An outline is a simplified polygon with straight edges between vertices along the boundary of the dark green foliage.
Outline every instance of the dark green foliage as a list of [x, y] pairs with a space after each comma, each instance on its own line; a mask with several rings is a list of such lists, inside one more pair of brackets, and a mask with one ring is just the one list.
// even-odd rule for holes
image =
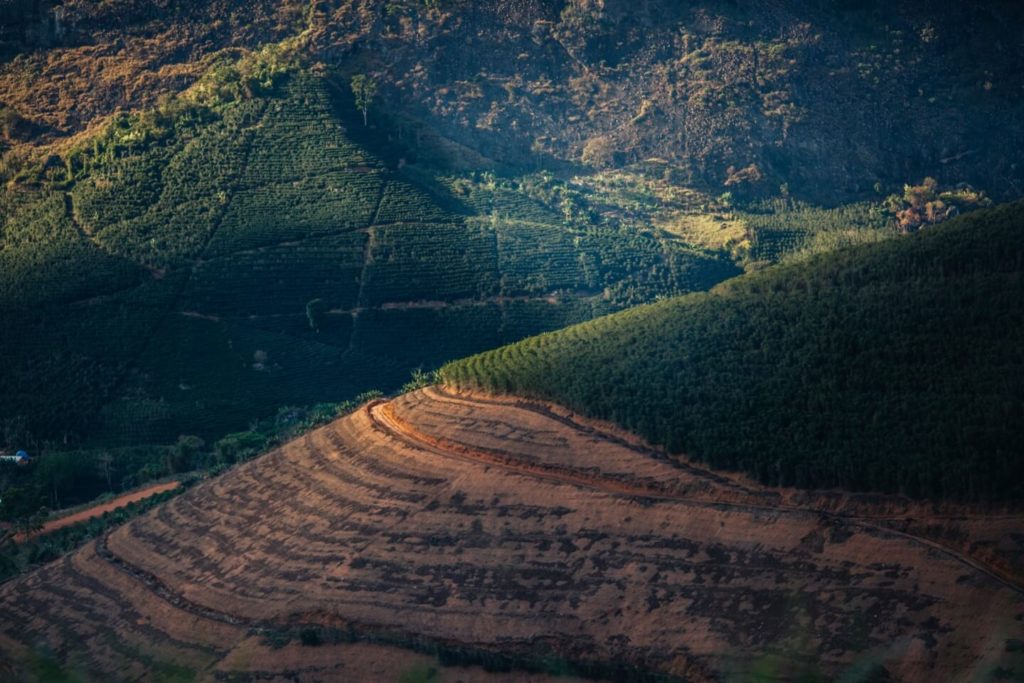
[[600, 299], [570, 299], [561, 302], [557, 301], [516, 300], [506, 302], [502, 307], [502, 343], [510, 343], [534, 335], [586, 321], [610, 311], [612, 307]]
[[207, 260], [196, 266], [184, 295], [183, 308], [210, 314], [233, 316], [296, 314], [303, 312], [305, 304], [313, 298], [323, 299], [328, 309], [350, 309], [355, 307], [367, 234], [358, 232], [306, 240], [297, 244], [270, 247]]
[[257, 432], [248, 431], [229, 434], [216, 442], [215, 447], [215, 453], [219, 461], [225, 463], [234, 463], [249, 459], [263, 450], [266, 446], [267, 440], [266, 436]]
[[966, 216], [913, 237], [838, 252], [734, 280], [713, 291], [634, 309], [444, 366], [441, 376], [452, 384], [541, 397], [620, 424], [673, 451], [687, 453], [717, 467], [743, 470], [770, 484], [902, 492], [915, 496], [988, 500], [1024, 497], [1024, 433], [1017, 427], [1024, 422], [1024, 226], [1021, 203]]
[[426, 192], [406, 182], [396, 180], [388, 183], [386, 187], [376, 214], [375, 222], [382, 224], [401, 222], [437, 222], [454, 219], [452, 215], [439, 206]]
[[250, 249], [366, 227], [370, 224], [382, 183], [381, 175], [374, 173], [335, 172], [317, 177], [270, 185], [234, 194], [216, 235], [210, 244], [208, 254], [213, 257]]
[[370, 252], [365, 274], [361, 305], [374, 305], [386, 302], [426, 300], [446, 300], [484, 296], [495, 293], [498, 278], [493, 232], [481, 226], [442, 223], [438, 224], [395, 225], [374, 228], [371, 233]]
[[824, 209], [790, 199], [776, 198], [751, 204], [738, 212], [738, 216], [747, 224], [752, 243], [749, 256], [754, 260], [777, 261], [785, 255], [807, 247], [817, 234], [854, 230], [861, 231], [888, 231], [891, 218], [880, 204], [865, 202], [852, 203], [831, 209]]
[[352, 143], [339, 123], [331, 95], [322, 79], [298, 73], [289, 84], [286, 97], [269, 101], [264, 119], [253, 140], [252, 151], [244, 176], [245, 183], [251, 187], [318, 176], [343, 169], [357, 169], [367, 171], [380, 168], [380, 162]]
[[53, 193], [45, 198], [22, 207], [13, 213], [3, 226], [1, 236], [3, 247], [0, 251], [0, 310], [72, 301], [95, 294], [121, 289], [138, 280], [140, 271], [136, 266], [102, 251], [76, 230], [66, 210], [65, 197], [60, 193]]
[[368, 310], [361, 313], [356, 319], [353, 347], [357, 350], [378, 354], [394, 360], [405, 367], [436, 367], [450, 358], [475, 353], [482, 349], [493, 348], [501, 344], [501, 308], [493, 303], [442, 308], [420, 308], [401, 310]]
[[96, 234], [96, 243], [110, 252], [155, 269], [180, 266], [200, 255], [212, 234], [223, 211], [223, 206], [215, 197], [197, 201], [171, 206], [157, 204], [139, 218], [112, 225], [103, 229]]
[[164, 280], [148, 280], [133, 290], [76, 306], [55, 306], [5, 311], [0, 329], [0, 341], [5, 369], [0, 374], [0, 414], [8, 417], [23, 416], [28, 424], [22, 443], [35, 444], [38, 437], [63, 438], [82, 431], [92, 420], [100, 406], [114, 398], [118, 384], [130, 361], [143, 350], [180, 284], [180, 277], [170, 275]]
[[[676, 241], [602, 220], [562, 183], [547, 175], [518, 180], [468, 171], [466, 178], [438, 180], [429, 169], [400, 165], [392, 132], [363, 127], [329, 79], [298, 71], [247, 94], [230, 69], [211, 77], [231, 94], [198, 104], [183, 98], [165, 100], [154, 111], [122, 116], [72, 150], [58, 180], [32, 190], [0, 190], [0, 309], [5, 313], [0, 335], [0, 414], [14, 426], [11, 447], [58, 441], [63, 449], [174, 443], [180, 434], [195, 434], [211, 443], [277, 411], [281, 407], [347, 399], [372, 386], [394, 391], [408, 381], [412, 369], [431, 370], [446, 361], [662, 295], [704, 288], [739, 271], [719, 254], [687, 250]], [[315, 300], [314, 326], [306, 307]]]
[[543, 293], [558, 289], [577, 289], [586, 287], [583, 259], [577, 249], [577, 238], [575, 232], [560, 225], [492, 220], [496, 236], [499, 269], [501, 273], [501, 290], [503, 294], [510, 295]]
[[177, 147], [159, 147], [148, 153], [115, 160], [85, 176], [70, 192], [77, 218], [86, 230], [93, 232], [104, 226], [138, 217], [159, 200], [163, 189], [162, 170], [177, 151]]
[[452, 195], [474, 212], [481, 215], [498, 218], [509, 218], [538, 223], [556, 224], [562, 222], [563, 216], [529, 195], [523, 188], [505, 179], [495, 177], [492, 173], [486, 172], [479, 174], [473, 174], [473, 179], [453, 178], [443, 178], [439, 179], [449, 188]]

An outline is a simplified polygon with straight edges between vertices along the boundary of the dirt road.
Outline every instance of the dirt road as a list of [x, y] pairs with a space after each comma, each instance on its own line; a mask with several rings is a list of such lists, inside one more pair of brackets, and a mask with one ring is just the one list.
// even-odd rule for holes
[[14, 539], [19, 543], [29, 537], [41, 536], [63, 528], [101, 516], [106, 513], [145, 499], [157, 494], [176, 489], [182, 485], [178, 480], [154, 485], [127, 493], [114, 499], [47, 522], [43, 526], [40, 530], [27, 535], [17, 534]]

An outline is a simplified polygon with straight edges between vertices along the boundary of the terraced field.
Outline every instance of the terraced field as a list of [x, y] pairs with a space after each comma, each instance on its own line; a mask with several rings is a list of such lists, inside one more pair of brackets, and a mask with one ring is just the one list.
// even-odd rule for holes
[[567, 672], [618, 680], [808, 680], [825, 679], [921, 681], [1020, 676], [1024, 671], [1024, 538], [1024, 514], [914, 503], [901, 498], [801, 492], [763, 487], [666, 458], [629, 435], [578, 418], [558, 408], [511, 399], [452, 394], [433, 388], [374, 403], [194, 489], [41, 570], [0, 587], [0, 660], [19, 676], [64, 668], [91, 677], [229, 680], [232, 676], [273, 680], [408, 680], [434, 666], [437, 680], [527, 680]]

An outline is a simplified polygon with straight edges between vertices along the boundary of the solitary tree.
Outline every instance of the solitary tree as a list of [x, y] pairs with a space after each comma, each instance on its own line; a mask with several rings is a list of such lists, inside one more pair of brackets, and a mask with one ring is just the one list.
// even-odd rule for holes
[[196, 457], [206, 444], [202, 439], [193, 435], [180, 435], [174, 447], [167, 447], [165, 466], [168, 474], [187, 471], [194, 466]]
[[326, 315], [328, 308], [325, 302], [321, 299], [317, 298], [308, 302], [306, 306], [306, 314], [310, 329], [318, 333]]
[[108, 452], [102, 452], [97, 457], [97, 464], [100, 474], [104, 476], [108, 485], [108, 491], [113, 491], [112, 482], [112, 466], [114, 459], [112, 455]]
[[371, 103], [377, 92], [378, 84], [374, 79], [364, 74], [357, 74], [351, 78], [351, 88], [354, 96], [356, 108], [362, 112], [364, 120], [364, 126], [368, 125], [368, 110]]

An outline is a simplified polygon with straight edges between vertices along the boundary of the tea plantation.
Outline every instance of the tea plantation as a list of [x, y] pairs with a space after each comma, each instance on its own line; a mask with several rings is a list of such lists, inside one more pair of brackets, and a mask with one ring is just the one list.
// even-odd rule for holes
[[443, 179], [461, 171], [419, 163], [404, 169], [386, 154], [387, 127], [365, 129], [345, 84], [299, 69], [258, 93], [211, 103], [181, 99], [150, 112], [117, 116], [103, 129], [0, 190], [0, 353], [0, 412], [4, 445], [38, 449], [105, 448], [170, 443], [185, 433], [213, 440], [276, 412], [283, 406], [343, 401], [369, 389], [396, 390], [412, 372], [666, 294], [705, 289], [740, 271], [725, 253], [693, 249], [666, 236], [600, 221], [570, 220], [531, 197], [506, 189], [481, 187], [457, 197]]

